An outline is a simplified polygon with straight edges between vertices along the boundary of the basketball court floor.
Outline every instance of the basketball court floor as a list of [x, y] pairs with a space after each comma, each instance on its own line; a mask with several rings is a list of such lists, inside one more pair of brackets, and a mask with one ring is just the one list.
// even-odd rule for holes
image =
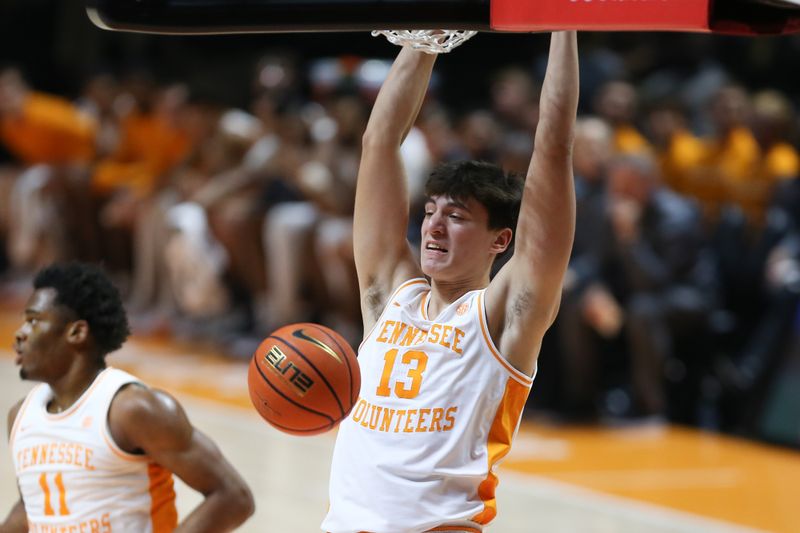
[[[800, 532], [800, 453], [682, 428], [658, 426], [618, 429], [552, 427], [525, 422], [509, 456], [499, 469], [498, 516], [489, 530], [498, 533], [689, 533]], [[208, 348], [193, 346], [167, 339], [132, 339], [122, 350], [109, 358], [111, 364], [135, 373], [150, 384], [171, 391], [184, 404], [194, 425], [211, 436], [251, 485], [258, 505], [255, 515], [239, 530], [245, 532], [307, 533], [316, 531], [326, 510], [328, 467], [334, 441], [334, 433], [313, 437], [291, 437], [270, 428], [251, 408], [246, 389], [247, 364], [225, 359]], [[15, 307], [0, 302], [0, 407], [3, 421], [8, 408], [31, 387], [19, 380], [11, 351], [12, 335], [21, 316], [20, 305]], [[0, 514], [4, 517], [18, 496], [6, 439], [0, 439]], [[198, 496], [178, 482], [179, 511], [185, 515], [199, 500]]]

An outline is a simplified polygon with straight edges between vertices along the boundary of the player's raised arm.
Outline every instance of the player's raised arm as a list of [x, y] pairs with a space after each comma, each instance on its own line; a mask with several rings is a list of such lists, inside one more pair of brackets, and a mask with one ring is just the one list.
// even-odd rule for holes
[[[514, 254], [491, 284], [486, 296], [486, 303], [490, 330], [501, 351], [515, 367], [529, 374], [534, 371], [542, 337], [554, 319], [560, 299], [561, 286], [573, 242], [575, 221], [575, 199], [572, 166], [572, 150], [578, 98], [578, 61], [576, 32], [559, 32], [552, 34], [547, 68], [540, 101], [540, 118], [535, 137], [535, 147], [525, 184], [516, 232]], [[536, 339], [535, 346], [531, 347], [531, 339]]]
[[416, 119], [427, 89], [436, 55], [426, 54], [405, 46], [398, 55], [376, 99], [363, 139], [362, 155], [358, 177], [354, 216], [354, 252], [360, 288], [365, 332], [369, 329], [380, 314], [390, 293], [401, 281], [421, 274], [407, 242], [406, 235], [409, 216], [409, 204], [406, 178], [400, 155], [400, 146]]
[[175, 399], [163, 392], [139, 386], [128, 386], [120, 391], [114, 399], [109, 414], [109, 425], [112, 435], [119, 446], [131, 453], [140, 452], [177, 476], [193, 489], [203, 494], [204, 499], [179, 525], [175, 532], [211, 533], [232, 531], [240, 525], [254, 512], [253, 496], [245, 482], [208, 437], [191, 425], [182, 408]]

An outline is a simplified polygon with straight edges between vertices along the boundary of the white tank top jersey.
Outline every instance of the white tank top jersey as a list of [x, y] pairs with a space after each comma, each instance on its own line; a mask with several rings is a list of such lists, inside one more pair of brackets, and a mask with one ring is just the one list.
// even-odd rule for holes
[[449, 524], [474, 524], [476, 532], [496, 516], [495, 489], [498, 481], [493, 469], [508, 452], [519, 425], [522, 413], [533, 379], [512, 367], [499, 353], [488, 332], [482, 290], [470, 291], [444, 309], [438, 317], [429, 317], [427, 309], [431, 287], [425, 279], [411, 279], [396, 289], [376, 324], [363, 341], [358, 356], [362, 378], [360, 397], [350, 415], [340, 424], [332, 461], [329, 490], [330, 507], [321, 527], [328, 532], [414, 533]]
[[37, 385], [28, 395], [22, 405], [12, 429], [10, 444], [17, 477], [31, 533], [158, 533], [171, 531], [178, 525], [172, 474], [144, 456], [126, 453], [113, 442], [107, 422], [107, 415], [112, 400], [121, 387], [130, 383], [140, 383], [137, 378], [120, 370], [108, 368], [100, 373], [92, 384], [70, 408], [59, 414], [48, 413], [46, 407], [53, 397], [52, 389], [46, 384]]

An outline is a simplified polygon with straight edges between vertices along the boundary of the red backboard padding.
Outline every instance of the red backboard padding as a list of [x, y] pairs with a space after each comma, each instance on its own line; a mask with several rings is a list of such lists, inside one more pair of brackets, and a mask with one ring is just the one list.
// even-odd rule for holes
[[725, 33], [743, 35], [779, 35], [800, 31], [800, 9], [793, 5], [771, 3], [764, 0], [491, 0], [490, 27], [498, 31], [541, 31], [567, 29], [606, 31], [669, 31]]
[[490, 24], [493, 29], [503, 31], [542, 31], [564, 29], [598, 30], [605, 31], [612, 29], [619, 31], [627, 30], [704, 31], [709, 30], [709, 0], [491, 0], [491, 17]]

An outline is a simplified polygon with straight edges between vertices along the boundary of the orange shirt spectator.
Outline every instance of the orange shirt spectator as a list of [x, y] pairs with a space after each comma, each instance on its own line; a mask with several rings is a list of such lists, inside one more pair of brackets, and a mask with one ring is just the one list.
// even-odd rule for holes
[[94, 158], [95, 148], [96, 122], [87, 115], [79, 111], [77, 107], [68, 101], [58, 97], [30, 91], [26, 96], [18, 112], [3, 114], [0, 118], [0, 139], [12, 154], [26, 164], [55, 164], [88, 163]]
[[147, 194], [157, 187], [158, 178], [181, 162], [188, 152], [190, 145], [188, 137], [179, 129], [160, 116], [153, 114], [133, 113], [123, 121], [120, 145], [113, 155], [97, 165], [92, 181], [93, 188], [96, 192], [107, 193], [119, 188], [127, 188], [140, 195]]

